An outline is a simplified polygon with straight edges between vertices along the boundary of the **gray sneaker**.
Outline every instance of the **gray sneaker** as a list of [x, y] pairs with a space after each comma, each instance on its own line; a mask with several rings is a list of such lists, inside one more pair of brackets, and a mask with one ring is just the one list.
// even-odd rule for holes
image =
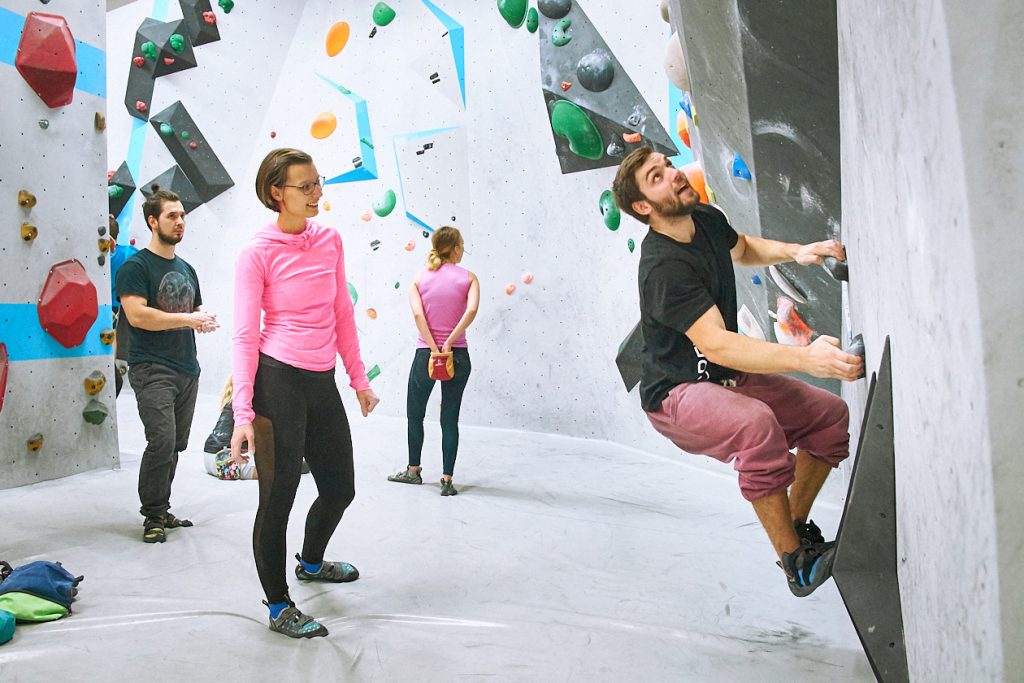
[[415, 484], [422, 484], [422, 477], [418, 471], [406, 468], [407, 469], [394, 475], [388, 476], [388, 481], [400, 483]]
[[359, 578], [359, 571], [351, 564], [344, 562], [322, 562], [321, 569], [314, 574], [306, 571], [302, 564], [300, 555], [296, 553], [295, 558], [299, 561], [295, 569], [296, 576], [299, 580], [308, 581], [317, 581], [339, 583], [354, 581]]
[[453, 496], [458, 494], [458, 491], [454, 487], [452, 479], [445, 479], [441, 478], [441, 496]]
[[269, 624], [270, 630], [295, 638], [310, 638], [328, 635], [328, 630], [321, 624], [311, 617], [303, 613], [292, 604], [281, 611], [277, 618], [270, 618]]

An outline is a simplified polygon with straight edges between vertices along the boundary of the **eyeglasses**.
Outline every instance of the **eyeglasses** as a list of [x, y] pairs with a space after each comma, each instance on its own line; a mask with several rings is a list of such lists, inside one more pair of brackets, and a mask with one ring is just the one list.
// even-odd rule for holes
[[303, 195], [312, 195], [316, 188], [322, 188], [326, 181], [326, 176], [320, 176], [315, 181], [311, 181], [300, 185], [291, 185], [283, 184], [282, 187], [290, 187], [298, 189], [302, 192]]

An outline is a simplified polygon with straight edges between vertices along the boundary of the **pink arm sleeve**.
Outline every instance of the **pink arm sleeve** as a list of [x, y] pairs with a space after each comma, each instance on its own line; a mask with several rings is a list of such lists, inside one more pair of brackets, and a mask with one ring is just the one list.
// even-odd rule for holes
[[366, 390], [370, 387], [363, 362], [361, 358], [359, 345], [354, 318], [354, 310], [348, 291], [344, 262], [344, 252], [340, 236], [338, 235], [339, 258], [336, 270], [337, 283], [335, 305], [337, 348], [350, 379], [350, 387], [356, 391]]
[[258, 363], [261, 306], [265, 275], [265, 269], [257, 249], [247, 249], [242, 251], [237, 262], [235, 276], [234, 331], [232, 349], [232, 359], [233, 395], [232, 402], [235, 426], [251, 424], [254, 417], [252, 405], [254, 380]]

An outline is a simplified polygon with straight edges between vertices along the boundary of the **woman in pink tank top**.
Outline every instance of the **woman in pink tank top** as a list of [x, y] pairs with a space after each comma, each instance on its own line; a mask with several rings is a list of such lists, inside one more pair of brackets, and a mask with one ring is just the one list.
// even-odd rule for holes
[[423, 424], [427, 403], [436, 381], [427, 374], [432, 353], [452, 353], [454, 377], [441, 382], [441, 413], [443, 472], [441, 483], [441, 496], [450, 496], [458, 493], [452, 482], [452, 478], [459, 442], [458, 422], [463, 394], [472, 369], [465, 332], [476, 316], [479, 303], [479, 283], [475, 274], [459, 266], [464, 254], [464, 242], [458, 230], [452, 227], [442, 227], [433, 234], [431, 251], [428, 257], [427, 268], [418, 275], [410, 291], [410, 304], [419, 336], [409, 378], [407, 400], [409, 463], [407, 469], [388, 477], [390, 482], [422, 484], [420, 460], [424, 439]]

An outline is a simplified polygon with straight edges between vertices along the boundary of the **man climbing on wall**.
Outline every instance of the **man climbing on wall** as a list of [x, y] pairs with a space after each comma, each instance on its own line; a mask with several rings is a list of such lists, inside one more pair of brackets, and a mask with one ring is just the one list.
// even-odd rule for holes
[[149, 544], [166, 541], [166, 528], [191, 527], [193, 523], [169, 513], [171, 488], [179, 453], [186, 448], [195, 406], [200, 372], [197, 356], [194, 332], [210, 332], [218, 328], [216, 316], [202, 311], [199, 284], [195, 270], [175, 253], [175, 247], [184, 237], [185, 211], [178, 195], [170, 191], [156, 189], [143, 204], [143, 214], [152, 234], [148, 246], [124, 262], [118, 274], [116, 286], [124, 317], [118, 325], [126, 325], [129, 339], [128, 374], [148, 440], [139, 471], [139, 493], [143, 518], [143, 540]]
[[849, 455], [848, 408], [840, 397], [779, 373], [798, 371], [817, 377], [853, 381], [863, 373], [863, 359], [843, 352], [835, 338], [822, 336], [807, 346], [783, 346], [738, 334], [734, 262], [751, 267], [794, 261], [802, 265], [819, 264], [827, 255], [845, 261], [844, 248], [835, 240], [804, 245], [784, 243], [737, 233], [718, 209], [699, 203], [698, 193], [664, 155], [643, 147], [626, 156], [619, 168], [612, 188], [619, 207], [651, 228], [642, 244], [638, 279], [644, 343], [640, 389], [642, 406], [654, 428], [687, 453], [704, 454], [735, 466], [742, 496], [751, 502], [781, 561], [791, 592], [800, 597], [808, 595], [829, 578], [835, 550], [807, 515], [829, 472]]

